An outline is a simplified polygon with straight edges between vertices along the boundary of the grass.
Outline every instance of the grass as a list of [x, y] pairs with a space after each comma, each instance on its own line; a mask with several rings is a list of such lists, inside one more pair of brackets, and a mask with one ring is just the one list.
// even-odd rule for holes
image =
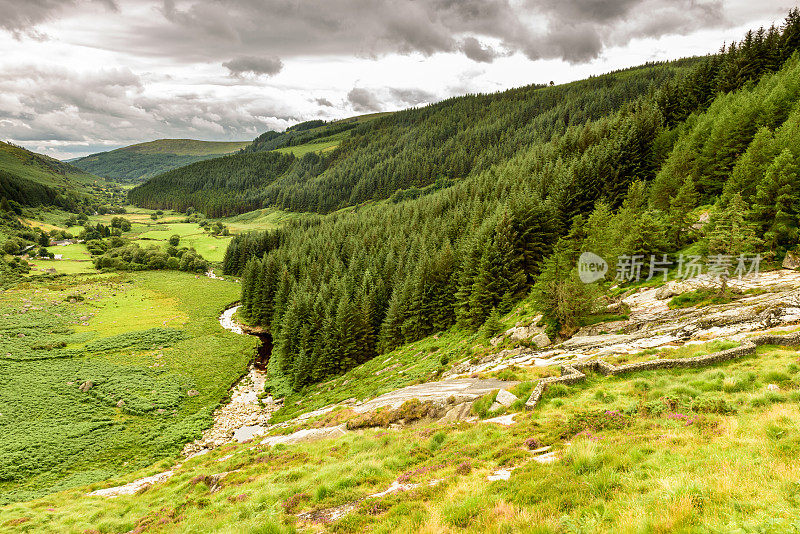
[[338, 146], [346, 137], [351, 133], [347, 131], [319, 139], [316, 139], [311, 142], [305, 144], [277, 149], [274, 152], [292, 154], [297, 157], [301, 157], [307, 153], [312, 152], [323, 152], [332, 150]]
[[[255, 339], [226, 332], [216, 321], [223, 307], [238, 298], [238, 285], [178, 272], [143, 272], [123, 275], [103, 275], [63, 278], [50, 282], [26, 282], [0, 294], [0, 313], [3, 317], [0, 335], [0, 503], [22, 500], [124, 474], [173, 456], [210, 423], [212, 411], [227, 394], [228, 387], [243, 373], [256, 345]], [[77, 388], [89, 380], [94, 386], [85, 393]], [[198, 390], [199, 396], [187, 397], [188, 389]]]
[[159, 242], [166, 246], [171, 235], [179, 235], [181, 239], [179, 246], [185, 246], [192, 247], [207, 260], [213, 262], [219, 262], [223, 259], [228, 244], [233, 237], [227, 236], [214, 236], [195, 223], [165, 222], [148, 225], [144, 228], [137, 226], [134, 230], [138, 232], [137, 239], [143, 246], [150, 244], [154, 241]]
[[119, 152], [128, 152], [142, 154], [169, 154], [189, 156], [224, 155], [232, 153], [249, 145], [252, 141], [238, 141], [228, 142], [206, 141], [187, 139], [163, 139], [154, 141], [137, 144], [118, 149]]
[[298, 214], [286, 212], [273, 208], [266, 208], [253, 211], [227, 218], [221, 219], [222, 223], [229, 227], [231, 233], [239, 233], [256, 230], [268, 230], [277, 228], [292, 219], [298, 218]]
[[676, 296], [671, 299], [668, 304], [670, 309], [677, 309], [691, 307], [704, 307], [704, 306], [725, 304], [730, 302], [735, 298], [730, 292], [720, 293], [720, 291], [715, 289], [698, 289], [693, 291], [687, 292]]
[[671, 359], [688, 358], [707, 355], [739, 346], [739, 343], [727, 340], [715, 340], [705, 343], [698, 343], [688, 344], [678, 347], [666, 347], [650, 349], [632, 354], [628, 354], [603, 357], [604, 360], [615, 364], [624, 364], [659, 359]]
[[[750, 532], [783, 533], [800, 527], [795, 510], [800, 502], [800, 465], [795, 461], [800, 449], [800, 369], [797, 351], [778, 347], [760, 347], [756, 355], [705, 369], [676, 369], [641, 373], [634, 378], [590, 376], [584, 383], [547, 395], [535, 412], [518, 415], [516, 424], [508, 428], [492, 424], [421, 424], [402, 430], [367, 429], [351, 433], [340, 439], [286, 446], [228, 445], [185, 463], [171, 479], [137, 495], [109, 499], [84, 497], [85, 491], [113, 485], [111, 481], [0, 508], [0, 527], [17, 532], [147, 531], [170, 532], [294, 532], [298, 526], [295, 514], [355, 502], [355, 511], [315, 531], [348, 532]], [[552, 446], [562, 460], [547, 465], [531, 461], [528, 449], [543, 444]], [[367, 495], [385, 490], [396, 480], [417, 488], [361, 501]], [[486, 476], [500, 468], [513, 469], [509, 481], [487, 482]], [[166, 468], [161, 464], [114, 480], [119, 484]], [[778, 381], [781, 392], [767, 392], [765, 385]], [[212, 474], [228, 472], [214, 487]]]

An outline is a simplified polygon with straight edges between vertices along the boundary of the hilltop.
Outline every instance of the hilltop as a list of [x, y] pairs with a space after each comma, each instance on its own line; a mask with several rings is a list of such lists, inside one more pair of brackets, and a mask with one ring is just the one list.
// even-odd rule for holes
[[233, 153], [249, 145], [250, 141], [230, 142], [202, 141], [190, 139], [162, 139], [141, 143], [106, 152], [97, 153], [72, 161], [73, 165], [91, 173], [107, 177], [121, 183], [138, 183], [163, 172], [199, 161]]
[[68, 209], [90, 197], [100, 197], [112, 195], [113, 186], [104, 179], [69, 164], [9, 143], [0, 142], [0, 198], [4, 197], [25, 206], [53, 205]]

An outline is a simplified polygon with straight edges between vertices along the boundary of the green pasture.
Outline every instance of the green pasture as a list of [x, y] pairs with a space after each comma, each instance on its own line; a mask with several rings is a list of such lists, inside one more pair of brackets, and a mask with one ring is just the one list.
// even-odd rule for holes
[[[212, 412], [244, 370], [255, 349], [255, 338], [231, 334], [220, 327], [217, 319], [224, 307], [238, 298], [239, 285], [192, 274], [161, 271], [63, 278], [53, 282], [25, 283], [0, 295], [0, 398], [0, 503], [22, 500], [124, 474], [172, 456], [210, 424]], [[94, 384], [86, 393], [78, 388], [88, 380]], [[197, 390], [197, 396], [188, 396], [190, 390]]]
[[289, 221], [300, 216], [294, 213], [286, 212], [273, 208], [264, 208], [227, 218], [221, 219], [222, 223], [229, 227], [231, 233], [239, 233], [257, 230], [268, 230], [277, 228]]

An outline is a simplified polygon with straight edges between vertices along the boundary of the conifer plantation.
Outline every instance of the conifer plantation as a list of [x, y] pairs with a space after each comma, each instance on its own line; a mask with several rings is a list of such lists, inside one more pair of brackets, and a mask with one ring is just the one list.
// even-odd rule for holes
[[[278, 230], [235, 236], [224, 258], [224, 273], [242, 276], [242, 313], [250, 323], [266, 327], [276, 342], [269, 366], [275, 392], [291, 392], [345, 371], [395, 347], [452, 327], [477, 330], [494, 314], [503, 314], [533, 289], [553, 333], [573, 333], [580, 317], [592, 311], [599, 289], [576, 281], [575, 261], [582, 250], [592, 250], [613, 265], [619, 255], [674, 253], [698, 239], [686, 214], [700, 204], [714, 204], [706, 235], [699, 244], [709, 252], [735, 255], [759, 250], [771, 258], [781, 257], [798, 232], [800, 208], [798, 172], [800, 108], [800, 12], [793, 10], [782, 27], [752, 32], [711, 57], [642, 67], [556, 88], [534, 86], [492, 95], [469, 96], [380, 118], [356, 128], [332, 155], [297, 158], [271, 153], [248, 153], [200, 163], [158, 177], [132, 191], [131, 199], [150, 207], [195, 208], [222, 215], [270, 205], [297, 211], [325, 213], [352, 206], [328, 215], [308, 214]], [[376, 204], [364, 201], [390, 199]]]

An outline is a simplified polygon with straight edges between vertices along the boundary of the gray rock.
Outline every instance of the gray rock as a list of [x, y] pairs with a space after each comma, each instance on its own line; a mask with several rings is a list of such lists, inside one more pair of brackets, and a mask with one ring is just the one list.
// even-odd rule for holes
[[800, 268], [800, 256], [797, 255], [791, 252], [787, 252], [786, 256], [784, 258], [782, 265], [783, 268], [796, 270], [796, 269]]
[[187, 396], [190, 397], [194, 397], [199, 395], [199, 391], [192, 389], [187, 392]]
[[87, 392], [94, 387], [94, 383], [90, 380], [88, 380], [79, 386], [79, 390], [85, 393]]
[[518, 400], [518, 397], [506, 390], [500, 390], [497, 395], [495, 402], [501, 405], [506, 407], [510, 407], [514, 402]]
[[117, 408], [121, 408], [125, 406], [125, 402], [124, 400], [120, 400], [116, 405]]
[[531, 340], [532, 343], [536, 345], [537, 348], [543, 348], [548, 346], [552, 344], [552, 342], [549, 338], [546, 333], [542, 332], [533, 337]]

